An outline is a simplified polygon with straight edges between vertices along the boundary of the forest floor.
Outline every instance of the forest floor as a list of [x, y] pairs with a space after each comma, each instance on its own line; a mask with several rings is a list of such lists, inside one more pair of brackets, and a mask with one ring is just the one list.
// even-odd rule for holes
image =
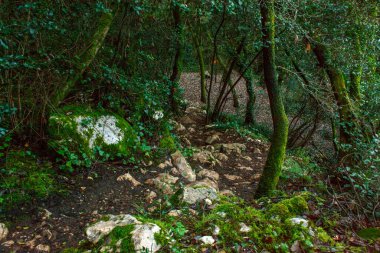
[[[173, 174], [170, 168], [159, 166], [167, 160], [170, 154], [168, 156], [147, 165], [136, 166], [132, 168], [118, 164], [100, 164], [83, 174], [78, 174], [68, 177], [60, 176], [59, 180], [65, 193], [45, 201], [33, 203], [33, 208], [23, 208], [15, 211], [7, 217], [7, 222], [11, 224], [9, 234], [6, 241], [1, 243], [0, 252], [59, 252], [65, 248], [77, 246], [80, 242], [86, 240], [85, 230], [88, 225], [99, 220], [105, 215], [114, 214], [140, 214], [156, 208], [150, 199], [153, 192], [158, 192], [157, 187], [149, 183], [150, 179], [156, 178], [162, 173]], [[191, 105], [181, 117], [177, 119], [176, 133], [181, 141], [182, 146], [207, 155], [207, 151], [214, 152], [213, 147], [219, 144], [234, 145], [245, 145], [236, 152], [212, 153], [218, 158], [211, 161], [203, 156], [195, 156], [191, 158], [191, 154], [185, 157], [197, 174], [202, 168], [219, 173], [218, 187], [220, 192], [229, 191], [244, 199], [247, 203], [251, 202], [264, 165], [269, 147], [269, 143], [261, 140], [244, 137], [233, 130], [219, 130], [205, 124], [205, 113], [199, 101], [199, 81], [196, 74], [185, 74], [182, 81], [185, 91], [184, 95]], [[270, 117], [266, 93], [259, 87], [257, 91], [258, 97], [256, 102], [261, 108], [257, 120], [267, 124]], [[237, 86], [237, 91], [244, 105], [245, 87], [242, 83]], [[135, 180], [120, 180], [126, 173], [130, 174]], [[226, 110], [230, 112], [234, 111], [231, 100]], [[212, 138], [212, 146], [207, 143]], [[163, 196], [156, 196], [157, 200]]]
[[[146, 200], [147, 195], [153, 191], [157, 191], [154, 186], [144, 183], [149, 179], [153, 178], [166, 171], [158, 168], [157, 164], [136, 168], [131, 168], [114, 164], [101, 164], [94, 167], [85, 174], [78, 174], [72, 177], [59, 176], [60, 183], [66, 191], [62, 196], [58, 196], [45, 201], [34, 204], [32, 209], [15, 210], [7, 220], [12, 224], [7, 241], [1, 244], [0, 252], [37, 252], [38, 245], [48, 245], [51, 252], [58, 252], [65, 248], [75, 246], [82, 240], [86, 239], [85, 232], [86, 226], [100, 219], [103, 215], [124, 213], [135, 214], [141, 209], [148, 209], [149, 205]], [[178, 129], [177, 134], [180, 138], [183, 146], [191, 147], [195, 149], [203, 149], [206, 145], [206, 139], [212, 136], [219, 136], [213, 144], [227, 144], [238, 143], [243, 144], [247, 147], [238, 155], [227, 155], [225, 160], [218, 160], [218, 163], [202, 163], [193, 159], [188, 159], [189, 163], [196, 172], [204, 168], [215, 171], [220, 174], [219, 191], [228, 190], [248, 201], [253, 199], [255, 186], [258, 182], [265, 159], [269, 144], [262, 141], [244, 138], [232, 130], [217, 131], [205, 125], [205, 115], [201, 107], [191, 107], [184, 116], [178, 119], [179, 123], [183, 125], [185, 129]], [[193, 105], [200, 106], [197, 102], [194, 78], [190, 74], [184, 77], [188, 79], [185, 96]], [[120, 181], [116, 179], [128, 172], [142, 185], [134, 186], [128, 181]], [[239, 90], [239, 96], [244, 96], [243, 89]], [[233, 106], [228, 106], [228, 110], [234, 110]], [[167, 158], [163, 157], [163, 161]]]

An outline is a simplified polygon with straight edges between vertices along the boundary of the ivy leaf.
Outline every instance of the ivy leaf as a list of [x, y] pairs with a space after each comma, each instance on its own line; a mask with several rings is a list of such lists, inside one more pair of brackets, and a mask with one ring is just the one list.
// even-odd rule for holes
[[380, 229], [376, 228], [367, 228], [362, 230], [361, 230], [357, 232], [358, 236], [364, 239], [371, 240], [375, 240], [379, 238], [380, 238]]

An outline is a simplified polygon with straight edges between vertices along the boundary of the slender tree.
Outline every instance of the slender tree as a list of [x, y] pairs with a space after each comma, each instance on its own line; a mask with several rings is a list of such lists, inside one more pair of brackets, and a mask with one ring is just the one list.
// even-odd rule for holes
[[288, 120], [285, 111], [278, 82], [275, 60], [275, 21], [274, 0], [261, 0], [260, 5], [262, 20], [262, 33], [264, 46], [263, 53], [264, 78], [269, 98], [273, 124], [273, 130], [272, 143], [268, 155], [262, 176], [261, 176], [256, 195], [258, 197], [269, 195], [275, 189], [278, 182], [285, 155], [287, 143], [288, 131]]
[[182, 73], [183, 57], [183, 46], [184, 28], [181, 19], [181, 10], [180, 6], [176, 1], [172, 1], [173, 8], [172, 12], [174, 20], [176, 50], [174, 60], [173, 66], [172, 73], [170, 77], [172, 84], [170, 91], [170, 101], [171, 107], [174, 112], [178, 112], [178, 104], [175, 98], [176, 88], [176, 84], [180, 79]]
[[65, 83], [56, 94], [52, 99], [51, 103], [53, 107], [57, 107], [70, 93], [74, 89], [76, 84], [81, 77], [88, 66], [89, 66], [96, 56], [99, 50], [103, 44], [105, 38], [111, 26], [113, 19], [113, 13], [107, 12], [101, 15], [98, 26], [89, 44], [84, 51], [80, 53], [77, 57], [79, 60], [75, 63], [74, 68], [71, 75], [69, 75]]

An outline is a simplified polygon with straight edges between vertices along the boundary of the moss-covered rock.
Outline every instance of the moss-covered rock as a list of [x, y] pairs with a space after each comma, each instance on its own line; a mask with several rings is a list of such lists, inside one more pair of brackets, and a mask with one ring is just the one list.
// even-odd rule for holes
[[93, 159], [97, 151], [106, 153], [111, 157], [119, 156], [126, 157], [130, 156], [132, 150], [138, 142], [137, 136], [133, 129], [127, 121], [118, 115], [103, 111], [97, 111], [77, 106], [69, 106], [50, 116], [49, 121], [49, 132], [50, 140], [49, 145], [59, 153], [62, 154], [61, 150], [66, 150], [66, 152], [85, 154], [88, 158]]

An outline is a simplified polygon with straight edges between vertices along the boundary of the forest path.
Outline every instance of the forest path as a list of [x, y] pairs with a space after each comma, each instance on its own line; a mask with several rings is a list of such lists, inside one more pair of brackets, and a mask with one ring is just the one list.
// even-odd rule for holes
[[[159, 204], [163, 194], [157, 186], [148, 182], [164, 173], [174, 176], [172, 166], [166, 167], [161, 165], [170, 160], [169, 155], [156, 163], [144, 166], [136, 166], [132, 168], [123, 165], [111, 164], [102, 164], [95, 166], [85, 175], [81, 174], [71, 177], [60, 176], [61, 183], [68, 189], [67, 193], [39, 203], [35, 203], [33, 209], [26, 209], [18, 210], [8, 219], [11, 224], [9, 236], [0, 246], [0, 252], [45, 252], [60, 252], [63, 248], [77, 246], [79, 242], [86, 239], [85, 229], [89, 224], [99, 220], [103, 216], [107, 214], [136, 214], [156, 209]], [[265, 161], [269, 144], [239, 135], [233, 130], [219, 130], [211, 125], [205, 125], [205, 112], [199, 107], [189, 107], [184, 115], [177, 119], [175, 130], [180, 139], [186, 159], [200, 179], [199, 172], [205, 169], [219, 174], [218, 187], [220, 192], [237, 195], [248, 201], [252, 200], [255, 188]], [[128, 178], [127, 173], [137, 181]], [[187, 152], [194, 153], [190, 156]], [[157, 197], [153, 197], [157, 193]]]

